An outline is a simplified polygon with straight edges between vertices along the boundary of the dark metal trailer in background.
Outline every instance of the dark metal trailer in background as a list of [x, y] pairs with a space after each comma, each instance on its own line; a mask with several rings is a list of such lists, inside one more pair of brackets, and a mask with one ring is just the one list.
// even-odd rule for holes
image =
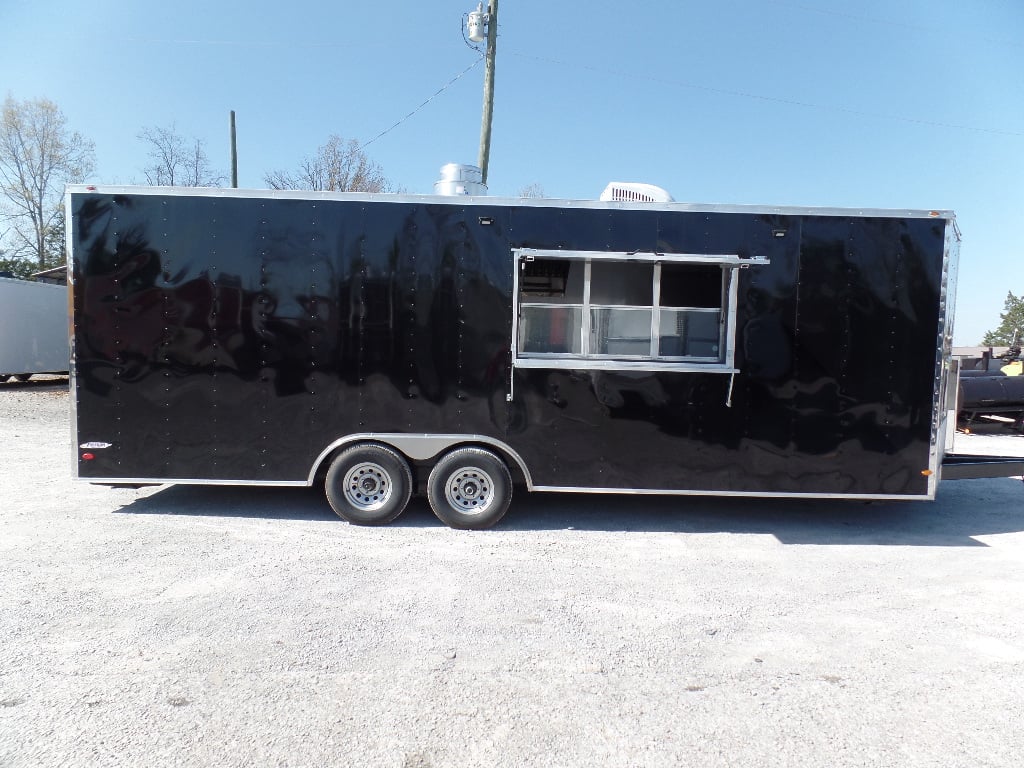
[[1005, 426], [1018, 431], [1024, 430], [1024, 377], [1021, 373], [1022, 350], [1018, 331], [1008, 349], [1000, 356], [993, 356], [991, 348], [979, 358], [960, 359], [960, 365], [957, 404], [958, 421], [961, 428], [968, 432], [977, 423], [987, 420], [1002, 419]]
[[455, 527], [483, 528], [502, 518], [516, 483], [531, 490], [930, 500], [940, 478], [957, 381], [948, 375], [958, 234], [950, 211], [875, 211], [446, 197], [75, 186], [66, 197], [74, 308], [73, 389], [77, 477], [99, 483], [326, 484], [326, 494], [340, 517], [371, 525], [395, 519], [414, 492], [425, 492], [437, 516]]

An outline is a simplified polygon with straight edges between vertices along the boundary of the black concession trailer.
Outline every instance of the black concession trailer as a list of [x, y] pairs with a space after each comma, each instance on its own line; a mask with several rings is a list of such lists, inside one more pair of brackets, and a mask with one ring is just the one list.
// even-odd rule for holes
[[[229, 190], [72, 186], [66, 200], [73, 304], [72, 378], [77, 477], [88, 482], [298, 485], [324, 483], [332, 508], [351, 523], [375, 524], [393, 521], [415, 492], [425, 492], [437, 516], [454, 527], [485, 528], [502, 518], [517, 483], [530, 490], [930, 500], [942, 475], [947, 431], [954, 428], [956, 381], [950, 366], [955, 270], [959, 237], [950, 211], [892, 211]], [[1014, 474], [1015, 467], [947, 459], [946, 476]]]

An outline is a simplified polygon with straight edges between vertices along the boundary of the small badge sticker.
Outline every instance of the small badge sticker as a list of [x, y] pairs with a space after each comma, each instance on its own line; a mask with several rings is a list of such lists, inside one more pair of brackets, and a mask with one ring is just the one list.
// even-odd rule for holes
[[107, 448], [112, 447], [112, 443], [102, 442], [87, 442], [80, 444], [80, 449], [103, 449]]

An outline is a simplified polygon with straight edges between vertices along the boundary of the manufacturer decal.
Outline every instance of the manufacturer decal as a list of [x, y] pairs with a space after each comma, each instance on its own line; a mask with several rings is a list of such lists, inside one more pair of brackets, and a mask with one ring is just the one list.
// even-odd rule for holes
[[107, 448], [112, 447], [112, 443], [102, 442], [87, 442], [80, 444], [80, 449], [103, 449]]

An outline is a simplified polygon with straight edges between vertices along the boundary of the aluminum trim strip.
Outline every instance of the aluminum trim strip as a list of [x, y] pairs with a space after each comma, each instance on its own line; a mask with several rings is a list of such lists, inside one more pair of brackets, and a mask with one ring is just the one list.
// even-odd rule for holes
[[[527, 473], [527, 489], [532, 492], [569, 493], [615, 495], [705, 496], [712, 497], [840, 499], [863, 500], [922, 501], [934, 500], [934, 495], [889, 495], [767, 492], [692, 490], [637, 489], [537, 486], [533, 486]], [[112, 477], [87, 478], [78, 477], [75, 482], [87, 484], [134, 485], [252, 486], [277, 487], [311, 487], [313, 481], [264, 481], [228, 479], [216, 480], [181, 478]], [[491, 440], [491, 444], [501, 442]]]
[[[934, 495], [943, 473], [943, 462], [950, 425], [946, 402], [950, 395], [955, 398], [959, 373], [958, 366], [951, 366], [960, 235], [954, 218], [947, 224], [945, 232], [940, 290], [939, 326], [936, 340], [935, 383], [933, 395], [933, 419], [930, 437], [928, 491]], [[955, 412], [953, 418], [955, 426]]]
[[71, 440], [71, 471], [73, 480], [80, 478], [78, 426], [77, 391], [77, 368], [75, 339], [76, 335], [74, 309], [75, 283], [74, 278], [74, 268], [73, 233], [76, 227], [72, 214], [72, 188], [69, 184], [65, 191], [64, 198], [65, 232], [65, 252], [67, 256], [68, 323], [69, 383], [69, 429]]
[[934, 494], [926, 495], [809, 493], [736, 491], [692, 490], [628, 489], [616, 488], [595, 488], [548, 486], [533, 486], [528, 490], [540, 492], [624, 495], [702, 496], [719, 497], [772, 498], [844, 499], [857, 500], [930, 501], [934, 499]]
[[[512, 336], [510, 344], [510, 360], [514, 361], [518, 354], [518, 340], [520, 311], [519, 300], [520, 282], [519, 275], [524, 266], [524, 262], [513, 252], [513, 261], [512, 312], [512, 326], [511, 330]], [[515, 365], [509, 365], [509, 377], [508, 390], [505, 401], [510, 404], [514, 399]]]
[[267, 481], [227, 479], [223, 480], [216, 480], [181, 478], [160, 478], [112, 477], [88, 478], [79, 476], [73, 479], [77, 482], [90, 484], [117, 485], [172, 485], [237, 486], [299, 487], [309, 487], [309, 483], [305, 481]]
[[770, 265], [770, 258], [763, 256], [754, 256], [743, 258], [736, 254], [718, 254], [655, 252], [598, 251], [514, 248], [512, 253], [517, 257], [598, 261], [674, 263], [709, 264], [733, 268], [755, 265]]
[[730, 366], [711, 363], [704, 365], [696, 363], [643, 361], [639, 360], [605, 359], [517, 357], [512, 361], [515, 368], [536, 368], [569, 370], [646, 371], [730, 374], [739, 373], [739, 369]]
[[724, 337], [725, 351], [723, 362], [733, 373], [737, 372], [735, 368], [735, 359], [736, 337], [738, 333], [737, 323], [738, 303], [738, 273], [732, 272], [726, 276], [729, 282], [728, 291], [728, 307], [723, 319], [723, 323], [720, 333]]
[[478, 205], [506, 207], [547, 207], [610, 210], [614, 209], [677, 212], [712, 213], [748, 213], [782, 215], [807, 215], [824, 216], [953, 219], [953, 210], [942, 210], [784, 206], [751, 204], [606, 202], [594, 200], [468, 196], [445, 196], [383, 193], [353, 193], [219, 188], [152, 187], [125, 185], [99, 185], [73, 184], [66, 187], [69, 193], [124, 194], [179, 196], [201, 196], [225, 198], [266, 198], [312, 200], [368, 201], [402, 203], [441, 204], [463, 207]]
[[584, 357], [590, 355], [590, 344], [593, 331], [593, 320], [590, 307], [592, 292], [592, 259], [584, 259], [583, 306], [581, 315], [580, 332], [581, 336], [580, 353]]
[[651, 341], [648, 351], [648, 357], [655, 358], [659, 357], [661, 330], [661, 296], [662, 262], [655, 262], [653, 266], [653, 291], [650, 324]]

